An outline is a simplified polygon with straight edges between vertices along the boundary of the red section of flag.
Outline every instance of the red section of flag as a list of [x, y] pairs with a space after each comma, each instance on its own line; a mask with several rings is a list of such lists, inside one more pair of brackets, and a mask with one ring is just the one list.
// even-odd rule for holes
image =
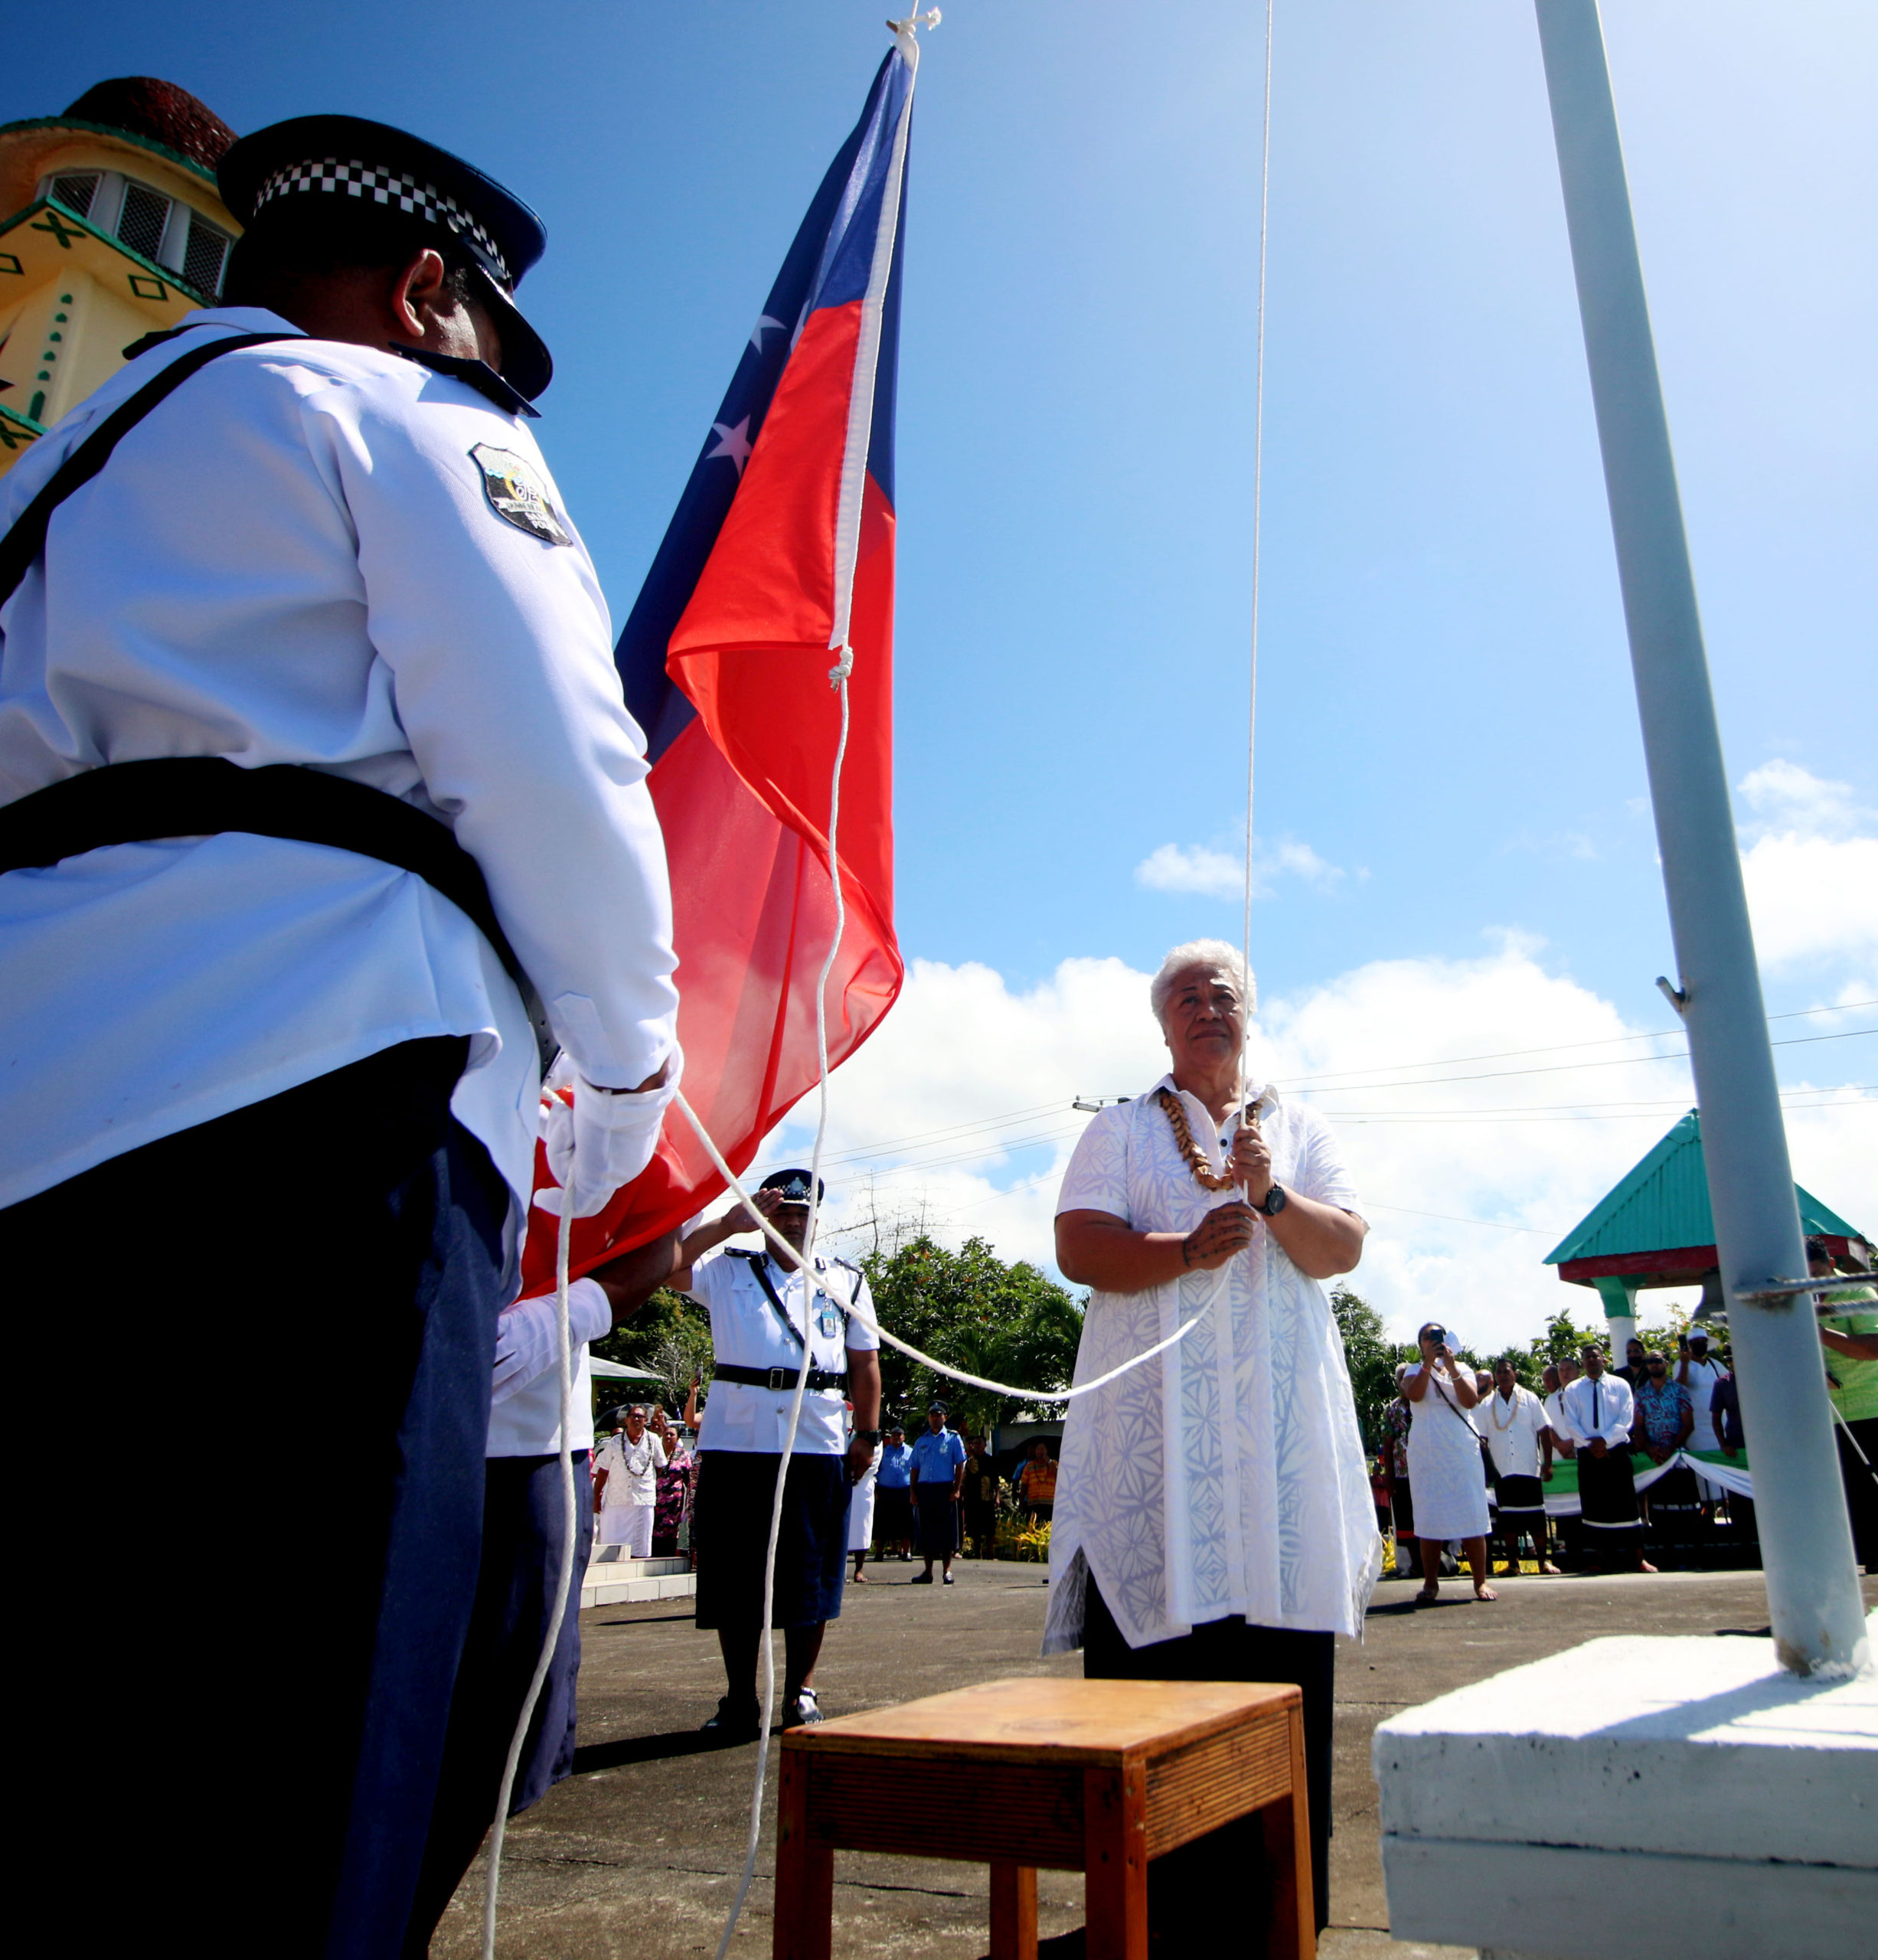
[[[818, 1080], [814, 987], [834, 934], [834, 899], [827, 852], [831, 782], [839, 728], [839, 697], [831, 684], [838, 498], [861, 309], [858, 304], [813, 312], [795, 349], [714, 548], [670, 644], [668, 667], [699, 715], [655, 766], [649, 782], [666, 838], [674, 893], [684, 1093], [733, 1168], [741, 1173], [768, 1134]], [[893, 926], [891, 756], [894, 512], [871, 475], [865, 479], [848, 639], [854, 654], [838, 838], [848, 922], [828, 992], [828, 1060], [836, 1065], [858, 1047], [893, 1003], [904, 972]], [[648, 1171], [597, 1218], [575, 1221], [570, 1271], [576, 1276], [683, 1222], [723, 1188], [688, 1123], [674, 1111]], [[524, 1256], [524, 1294], [551, 1289], [558, 1192], [538, 1152], [537, 1194]]]

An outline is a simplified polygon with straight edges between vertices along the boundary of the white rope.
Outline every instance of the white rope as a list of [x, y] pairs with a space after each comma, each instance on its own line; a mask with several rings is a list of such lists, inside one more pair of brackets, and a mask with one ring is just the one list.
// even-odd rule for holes
[[[1245, 832], [1242, 988], [1249, 995], [1251, 967], [1256, 741], [1262, 544], [1262, 479], [1273, 30], [1275, 0], [1266, 0], [1256, 350], [1254, 459], [1253, 495], [1253, 550]], [[1245, 1047], [1242, 1041], [1239, 1102], [1243, 1109], [1249, 1085], [1246, 1076]]]
[[[1171, 1334], [1093, 1380], [1063, 1389], [1043, 1390], [998, 1382], [968, 1372], [924, 1352], [898, 1337], [855, 1304], [852, 1311], [880, 1339], [917, 1362], [954, 1380], [1026, 1402], [1066, 1402], [1090, 1394], [1182, 1341], [1214, 1304], [1223, 1288], [1230, 1262], [1219, 1268], [1213, 1292]], [[806, 1272], [802, 1256], [777, 1233], [762, 1215], [680, 1090], [674, 1103], [691, 1124], [714, 1164], [733, 1194], [756, 1218], [758, 1227], [786, 1263]]]
[[803, 1351], [778, 1465], [765, 1565], [760, 1644], [763, 1681], [756, 1765], [743, 1870], [718, 1946], [716, 1960], [725, 1960], [754, 1877], [766, 1785], [775, 1689], [772, 1616], [775, 1570], [787, 1478], [812, 1360], [815, 1282], [808, 1263], [819, 1221], [821, 1164], [828, 1115], [827, 991], [844, 937], [845, 906], [838, 842], [841, 783], [850, 729], [849, 680], [855, 662], [850, 636], [866, 456], [869, 443], [885, 289], [890, 273], [919, 53], [917, 28], [938, 25], [939, 10], [934, 7], [923, 21], [916, 8], [905, 20], [887, 23], [909, 66], [908, 93], [893, 139], [880, 224], [862, 312], [862, 328], [851, 387], [851, 406], [835, 545], [835, 609], [831, 648], [838, 657], [828, 678], [839, 694], [839, 733], [831, 772], [827, 851], [834, 910], [834, 931], [818, 978], [815, 1000], [818, 1104], [810, 1174], [809, 1214], [800, 1256], [768, 1227], [720, 1158], [681, 1093], [678, 1102], [737, 1193], [804, 1276]]
[[569, 1269], [574, 1181], [571, 1162], [566, 1172], [557, 1240], [557, 1365], [560, 1396], [560, 1463], [563, 1511], [562, 1550], [555, 1599], [531, 1682], [508, 1751], [495, 1815], [486, 1869], [482, 1948], [485, 1960], [494, 1960], [498, 1896], [509, 1805], [528, 1729], [553, 1661], [566, 1615], [570, 1589], [580, 1583], [573, 1570], [578, 1538], [571, 1439], [573, 1388], [569, 1292]]

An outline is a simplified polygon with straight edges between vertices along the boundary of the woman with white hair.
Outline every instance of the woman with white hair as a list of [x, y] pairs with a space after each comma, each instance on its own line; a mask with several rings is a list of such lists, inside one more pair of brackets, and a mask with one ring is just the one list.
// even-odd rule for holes
[[[1075, 1378], [1090, 1380], [1194, 1323], [1178, 1344], [1070, 1406], [1061, 1455], [1051, 1551], [1052, 1601], [1044, 1651], [1084, 1648], [1086, 1677], [1296, 1682], [1303, 1691], [1317, 1926], [1326, 1923], [1334, 1635], [1358, 1633], [1382, 1551], [1341, 1341], [1321, 1282], [1357, 1266], [1367, 1228], [1332, 1132], [1314, 1110], [1284, 1099], [1245, 1067], [1245, 1031], [1253, 995], [1239, 954], [1221, 941], [1201, 939], [1170, 952], [1149, 990], [1173, 1066], [1149, 1092], [1094, 1117], [1073, 1152], [1058, 1200], [1057, 1262], [1066, 1277], [1091, 1288]], [[1162, 1937], [1243, 1940], [1249, 1902], [1233, 1880], [1264, 1869], [1256, 1821], [1248, 1818], [1156, 1860], [1150, 1874], [1150, 1914]]]

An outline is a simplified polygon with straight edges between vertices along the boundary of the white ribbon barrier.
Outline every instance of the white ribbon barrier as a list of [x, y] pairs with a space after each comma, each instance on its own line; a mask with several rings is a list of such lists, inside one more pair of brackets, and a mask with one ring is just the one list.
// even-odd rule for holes
[[[1745, 1457], [1737, 1462], [1698, 1456], [1685, 1449], [1679, 1451], [1661, 1465], [1646, 1462], [1635, 1467], [1635, 1486], [1641, 1494], [1679, 1467], [1693, 1471], [1698, 1478], [1749, 1500], [1754, 1496], [1752, 1475]], [[1573, 1517], [1580, 1515], [1581, 1503], [1576, 1491], [1545, 1497], [1545, 1509], [1549, 1517]]]

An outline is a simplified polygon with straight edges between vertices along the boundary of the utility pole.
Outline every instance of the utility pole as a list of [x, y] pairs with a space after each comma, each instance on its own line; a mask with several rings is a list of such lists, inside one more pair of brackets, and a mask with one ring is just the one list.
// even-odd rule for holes
[[1804, 1246], [1596, 0], [1535, 0], [1672, 935], [1680, 975], [1675, 996], [1687, 1030], [1716, 1238], [1752, 1474], [1773, 1634], [1782, 1664], [1798, 1674], [1845, 1672], [1870, 1658], [1811, 1294], [1766, 1290], [1807, 1276]]

